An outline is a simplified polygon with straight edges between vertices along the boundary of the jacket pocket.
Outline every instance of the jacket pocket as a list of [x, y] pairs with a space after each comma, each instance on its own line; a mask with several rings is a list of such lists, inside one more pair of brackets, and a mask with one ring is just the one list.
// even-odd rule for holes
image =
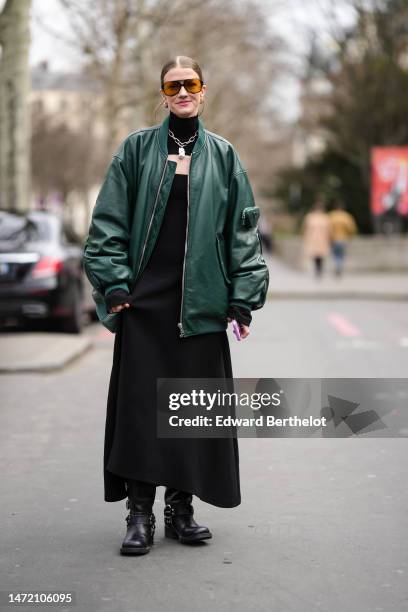
[[222, 233], [216, 233], [216, 239], [217, 253], [220, 266], [225, 282], [229, 285], [231, 281], [228, 276], [226, 262], [225, 241]]
[[257, 226], [258, 221], [260, 214], [260, 209], [256, 205], [251, 207], [247, 207], [243, 209], [241, 217], [242, 225], [247, 228], [251, 228]]

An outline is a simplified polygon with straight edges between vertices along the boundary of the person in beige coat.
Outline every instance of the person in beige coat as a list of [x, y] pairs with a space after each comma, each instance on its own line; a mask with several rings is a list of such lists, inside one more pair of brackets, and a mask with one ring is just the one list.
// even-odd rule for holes
[[329, 255], [331, 243], [331, 228], [329, 218], [325, 210], [324, 203], [319, 197], [315, 202], [311, 211], [305, 215], [301, 230], [303, 241], [303, 250], [304, 256], [312, 259], [314, 266], [315, 277], [320, 278], [323, 272], [324, 262], [325, 258]]

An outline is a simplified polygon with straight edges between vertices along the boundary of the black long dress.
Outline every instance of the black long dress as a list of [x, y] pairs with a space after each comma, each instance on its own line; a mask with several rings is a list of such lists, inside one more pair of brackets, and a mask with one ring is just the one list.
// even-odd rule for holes
[[[121, 311], [114, 344], [113, 361], [109, 387], [105, 433], [104, 464], [105, 501], [117, 501], [127, 497], [125, 479], [141, 480], [189, 492], [206, 502], [221, 507], [235, 507], [241, 503], [238, 443], [236, 438], [158, 438], [156, 434], [156, 378], [233, 378], [228, 337], [226, 331], [180, 338], [177, 324], [180, 320], [181, 294], [187, 215], [187, 175], [175, 173], [174, 179], [159, 234], [152, 254], [130, 297], [131, 307]], [[180, 118], [170, 112], [169, 128], [184, 143], [198, 128], [198, 117]], [[178, 153], [178, 145], [168, 136], [169, 154]], [[196, 140], [185, 147], [186, 155], [190, 155]]]

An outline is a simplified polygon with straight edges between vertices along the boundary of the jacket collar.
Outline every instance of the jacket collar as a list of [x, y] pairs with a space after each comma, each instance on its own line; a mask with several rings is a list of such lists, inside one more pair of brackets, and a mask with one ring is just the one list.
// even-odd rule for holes
[[[163, 154], [167, 157], [168, 155], [168, 149], [167, 144], [168, 138], [169, 116], [168, 114], [160, 125], [158, 132], [158, 141], [159, 147]], [[198, 136], [193, 150], [193, 154], [198, 153], [203, 147], [205, 143], [205, 128], [202, 121], [198, 116]]]

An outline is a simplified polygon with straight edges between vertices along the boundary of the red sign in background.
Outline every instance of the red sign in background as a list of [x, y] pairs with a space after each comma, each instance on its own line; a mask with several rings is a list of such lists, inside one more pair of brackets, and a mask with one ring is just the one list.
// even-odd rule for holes
[[376, 147], [372, 149], [371, 158], [371, 210], [374, 215], [380, 215], [385, 213], [394, 211], [401, 215], [408, 215], [408, 147]]

